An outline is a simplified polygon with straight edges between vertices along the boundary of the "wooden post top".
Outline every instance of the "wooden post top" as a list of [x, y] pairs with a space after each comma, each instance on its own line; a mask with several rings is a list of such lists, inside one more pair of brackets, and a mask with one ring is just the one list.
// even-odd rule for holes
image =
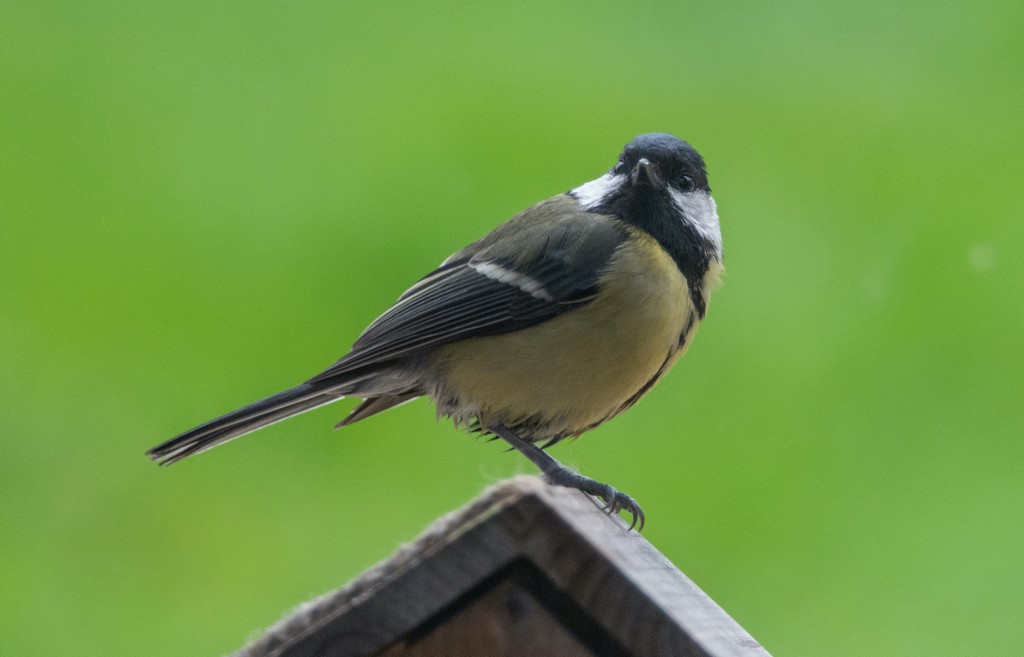
[[521, 476], [496, 484], [467, 505], [438, 519], [411, 543], [346, 586], [302, 605], [233, 657], [502, 657], [544, 655], [555, 657], [668, 657], [768, 657], [768, 652], [641, 535], [628, 531], [624, 522], [603, 512], [594, 500], [578, 491], [545, 485], [538, 477]]

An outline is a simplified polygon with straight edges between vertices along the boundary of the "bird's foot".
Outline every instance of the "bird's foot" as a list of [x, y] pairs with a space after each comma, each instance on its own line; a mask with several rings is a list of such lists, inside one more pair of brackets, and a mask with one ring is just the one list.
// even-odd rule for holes
[[626, 511], [631, 515], [630, 530], [634, 528], [641, 532], [645, 523], [645, 516], [639, 504], [629, 495], [619, 491], [607, 484], [602, 483], [574, 472], [564, 467], [545, 472], [544, 477], [550, 484], [577, 489], [589, 495], [599, 498], [605, 503], [603, 509], [608, 513], [614, 515], [621, 511]]
[[525, 441], [514, 431], [500, 424], [490, 426], [490, 431], [503, 439], [538, 466], [547, 482], [560, 486], [577, 489], [585, 493], [602, 499], [605, 504], [603, 509], [612, 515], [624, 510], [631, 514], [630, 531], [635, 527], [642, 532], [645, 520], [644, 514], [638, 503], [630, 496], [615, 489], [609, 485], [601, 483], [572, 471], [567, 468], [534, 443]]

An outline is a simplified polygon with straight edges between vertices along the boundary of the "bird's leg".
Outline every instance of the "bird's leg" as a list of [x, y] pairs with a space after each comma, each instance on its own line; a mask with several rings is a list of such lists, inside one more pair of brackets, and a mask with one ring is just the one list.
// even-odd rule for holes
[[605, 508], [610, 514], [625, 510], [631, 514], [630, 530], [636, 527], [639, 532], [643, 529], [645, 517], [641, 508], [632, 497], [607, 485], [572, 471], [535, 444], [522, 439], [513, 431], [502, 425], [495, 425], [488, 428], [491, 432], [504, 440], [534, 463], [541, 471], [545, 479], [551, 484], [577, 489], [587, 494], [601, 498], [605, 503]]

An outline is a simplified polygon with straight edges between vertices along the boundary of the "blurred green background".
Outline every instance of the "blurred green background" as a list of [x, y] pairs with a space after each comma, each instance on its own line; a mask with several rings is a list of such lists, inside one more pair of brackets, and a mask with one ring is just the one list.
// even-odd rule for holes
[[668, 130], [692, 142], [706, 157], [722, 220], [728, 276], [688, 357], [633, 411], [553, 454], [637, 496], [649, 516], [646, 536], [776, 655], [1015, 655], [1024, 607], [1024, 357], [1022, 139], [1024, 135], [1024, 2], [856, 3], [501, 3], [4, 2], [0, 15], [0, 655], [213, 655], [228, 652], [295, 604], [348, 580], [491, 482], [533, 468], [514, 453], [454, 431], [423, 400], [337, 433], [330, 428], [353, 403], [324, 408], [163, 471], [147, 461], [144, 450], [188, 427], [305, 379], [333, 361], [404, 288], [452, 252], [527, 205], [601, 174], [635, 133]]

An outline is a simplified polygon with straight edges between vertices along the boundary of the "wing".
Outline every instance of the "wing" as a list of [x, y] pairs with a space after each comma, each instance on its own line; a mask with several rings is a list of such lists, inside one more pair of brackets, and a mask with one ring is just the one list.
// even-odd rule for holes
[[596, 293], [599, 277], [618, 246], [628, 237], [627, 228], [612, 217], [582, 211], [574, 198], [564, 195], [539, 203], [512, 218], [487, 236], [456, 253], [403, 294], [394, 305], [366, 329], [350, 352], [310, 382], [337, 378], [357, 370], [467, 338], [511, 332], [541, 322], [589, 302]]

